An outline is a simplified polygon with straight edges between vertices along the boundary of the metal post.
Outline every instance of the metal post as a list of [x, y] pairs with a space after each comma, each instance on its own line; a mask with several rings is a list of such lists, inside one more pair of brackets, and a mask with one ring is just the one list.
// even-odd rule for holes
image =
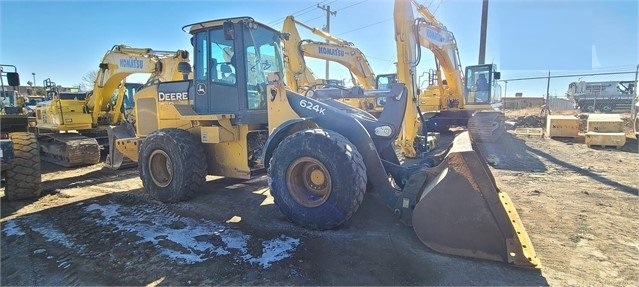
[[482, 8], [481, 23], [480, 34], [480, 38], [479, 57], [478, 64], [485, 64], [485, 53], [486, 41], [487, 27], [488, 5], [488, 0], [483, 0]]
[[507, 97], [507, 87], [508, 81], [504, 81], [505, 85], [504, 90], [504, 97]]
[[36, 79], [35, 75], [37, 75], [33, 72], [32, 71], [33, 79], [33, 85], [34, 89], [36, 85]]
[[4, 73], [3, 69], [4, 68], [0, 67], [0, 83], [2, 95], [2, 101], [4, 101], [5, 93], [4, 83], [2, 77], [2, 76]]
[[548, 71], [547, 83], [546, 98], [546, 102], [548, 102], [549, 98], [549, 94], [550, 78], [550, 71]]
[[[330, 9], [330, 5], [321, 5], [317, 4], [317, 8], [321, 9], [325, 11], [326, 11], [326, 21], [325, 32], [330, 34], [330, 17], [331, 15], [336, 16], [336, 11], [331, 11]], [[329, 78], [329, 62], [330, 61], [326, 60], [326, 64], [325, 79], [328, 80]], [[327, 38], [326, 43], [330, 43], [330, 42]]]
[[634, 85], [635, 98], [634, 96], [632, 100], [631, 111], [631, 117], [635, 117], [636, 113], [637, 113], [636, 108], [636, 104], [637, 98], [639, 94], [638, 89], [639, 91], [639, 84], [638, 80], [639, 76], [639, 64], [638, 64], [636, 69], [635, 76], [635, 87]]

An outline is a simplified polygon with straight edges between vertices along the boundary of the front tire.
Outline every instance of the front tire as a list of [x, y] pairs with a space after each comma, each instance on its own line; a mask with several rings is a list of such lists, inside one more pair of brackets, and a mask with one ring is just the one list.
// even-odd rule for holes
[[191, 197], [204, 184], [206, 175], [206, 157], [201, 144], [187, 131], [178, 129], [163, 129], [151, 133], [143, 142], [140, 148], [140, 156], [139, 167], [140, 177], [147, 192], [157, 200], [169, 203], [182, 201]]
[[365, 166], [362, 157], [355, 147], [347, 138], [333, 131], [318, 129], [295, 132], [283, 140], [273, 154], [268, 171], [270, 190], [276, 204], [283, 214], [287, 216], [292, 222], [309, 229], [323, 230], [337, 227], [349, 219], [359, 207], [363, 199], [367, 182]]
[[6, 173], [6, 181], [5, 194], [8, 200], [20, 200], [39, 197], [41, 193], [41, 172], [40, 157], [37, 140], [35, 134], [26, 132], [15, 132], [9, 134], [12, 140], [14, 156]]

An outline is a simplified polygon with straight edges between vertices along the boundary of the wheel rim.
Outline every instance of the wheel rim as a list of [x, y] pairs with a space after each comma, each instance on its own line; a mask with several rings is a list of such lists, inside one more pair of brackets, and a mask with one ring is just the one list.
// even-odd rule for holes
[[331, 193], [332, 188], [331, 181], [331, 177], [325, 165], [315, 158], [307, 157], [302, 157], [295, 160], [289, 167], [286, 174], [288, 192], [298, 204], [308, 207], [316, 207], [321, 205], [327, 201]]
[[172, 168], [172, 163], [170, 158], [167, 153], [159, 149], [152, 152], [150, 156], [148, 166], [152, 180], [157, 186], [164, 187], [168, 186], [171, 182], [173, 177]]

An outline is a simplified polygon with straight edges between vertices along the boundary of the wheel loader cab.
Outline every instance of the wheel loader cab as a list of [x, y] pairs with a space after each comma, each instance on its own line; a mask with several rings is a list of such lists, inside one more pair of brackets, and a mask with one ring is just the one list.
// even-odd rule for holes
[[[202, 166], [188, 166], [192, 168], [205, 168], [191, 173], [201, 172], [221, 176], [248, 179], [263, 172], [264, 168], [261, 160], [261, 149], [268, 136], [267, 95], [267, 78], [270, 73], [283, 74], [279, 32], [255, 21], [250, 16], [209, 21], [187, 25], [182, 29], [191, 34], [194, 62], [193, 67], [183, 62], [178, 68], [185, 80], [164, 82], [144, 88], [136, 94], [136, 134], [128, 137], [117, 136], [116, 145], [117, 150], [133, 161], [138, 161], [141, 168], [141, 177], [154, 179], [144, 185], [164, 201], [177, 201], [189, 195], [181, 191], [177, 195], [171, 191], [184, 189], [175, 177], [166, 179], [165, 175], [175, 172], [162, 168], [163, 163], [170, 162], [176, 167], [176, 161], [190, 162], [202, 159]], [[175, 143], [176, 138], [190, 138], [188, 143], [180, 139], [179, 146], [172, 146], [165, 141]], [[183, 153], [185, 145], [197, 155]]]
[[256, 22], [249, 18], [236, 18], [234, 19], [213, 21], [191, 26], [190, 32], [193, 36], [194, 60], [194, 75], [193, 86], [189, 91], [189, 97], [195, 111], [199, 114], [210, 114], [231, 113], [235, 115], [234, 124], [263, 124], [267, 123], [266, 103], [267, 74], [275, 72], [283, 73], [283, 66], [280, 54], [280, 47], [279, 32]]

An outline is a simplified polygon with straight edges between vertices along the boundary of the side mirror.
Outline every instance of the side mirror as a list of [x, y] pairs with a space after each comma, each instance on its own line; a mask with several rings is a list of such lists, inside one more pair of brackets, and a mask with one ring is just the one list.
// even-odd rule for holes
[[501, 77], [501, 73], [499, 72], [494, 72], [494, 78], [495, 80], [499, 80]]
[[225, 39], [226, 40], [234, 40], [235, 36], [234, 35], [234, 25], [232, 22], [228, 21], [223, 23], [223, 28]]
[[191, 65], [187, 62], [179, 62], [177, 68], [179, 72], [183, 75], [183, 80], [188, 80], [188, 75], [191, 73], [192, 69]]
[[14, 86], [12, 87], [20, 86], [20, 82], [19, 75], [17, 72], [7, 72], [6, 74], [9, 86]]

